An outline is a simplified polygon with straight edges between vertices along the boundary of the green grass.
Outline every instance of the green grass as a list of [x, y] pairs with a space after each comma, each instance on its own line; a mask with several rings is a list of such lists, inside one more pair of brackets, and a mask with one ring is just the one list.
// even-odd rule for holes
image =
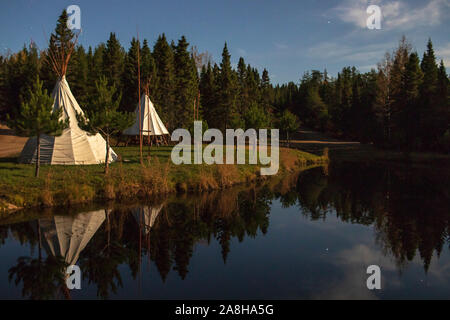
[[[104, 165], [68, 166], [58, 166], [42, 165], [39, 178], [34, 177], [35, 165], [23, 164], [18, 164], [15, 158], [0, 158], [0, 211], [10, 205], [22, 207], [69, 205], [97, 200], [101, 200], [146, 198], [160, 194], [175, 192], [200, 192], [209, 190], [225, 188], [233, 185], [261, 179], [267, 179], [267, 177], [259, 177], [260, 165], [175, 165], [170, 161], [171, 147], [152, 147], [150, 153], [146, 146], [143, 151], [144, 164], [140, 164], [139, 149], [138, 145], [130, 147], [114, 147], [121, 160], [111, 164], [109, 175], [104, 175]], [[280, 168], [277, 176], [316, 164], [320, 164], [328, 161], [327, 157], [315, 155], [297, 150], [281, 148], [280, 153]]]

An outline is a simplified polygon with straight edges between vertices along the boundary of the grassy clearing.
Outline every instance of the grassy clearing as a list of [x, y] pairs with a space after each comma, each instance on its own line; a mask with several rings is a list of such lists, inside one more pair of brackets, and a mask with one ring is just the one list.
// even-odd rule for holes
[[[259, 175], [261, 165], [205, 165], [175, 165], [170, 161], [171, 147], [152, 147], [150, 152], [144, 147], [144, 164], [139, 163], [139, 147], [119, 147], [113, 148], [121, 159], [111, 165], [109, 174], [105, 176], [103, 165], [75, 166], [56, 166], [42, 165], [40, 178], [34, 178], [34, 165], [18, 164], [15, 158], [0, 158], [0, 210], [6, 211], [15, 207], [55, 206], [63, 205], [67, 206], [97, 200], [143, 199], [154, 196], [175, 192], [200, 192], [225, 188], [237, 184], [268, 178]], [[277, 178], [289, 172], [293, 172], [305, 167], [329, 162], [327, 156], [318, 156], [294, 149], [280, 148], [280, 167]]]

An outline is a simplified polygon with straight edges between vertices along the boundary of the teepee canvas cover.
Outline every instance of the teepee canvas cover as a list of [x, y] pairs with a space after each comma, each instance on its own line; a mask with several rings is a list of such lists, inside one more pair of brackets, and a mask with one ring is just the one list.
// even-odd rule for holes
[[[164, 135], [169, 133], [157, 113], [155, 109], [153, 104], [147, 94], [143, 94], [141, 98], [141, 124], [142, 134], [147, 136], [158, 135]], [[124, 131], [124, 135], [131, 135], [135, 136], [139, 135], [139, 106], [137, 106], [135, 111], [136, 119], [132, 127], [129, 128]]]
[[[76, 114], [79, 113], [84, 114], [72, 93], [64, 75], [63, 77], [57, 82], [52, 95], [54, 99], [53, 110], [62, 109], [61, 120], [69, 119], [69, 127], [63, 131], [63, 135], [56, 137], [45, 135], [41, 136], [41, 151], [40, 162], [46, 164], [63, 164], [67, 165], [94, 164], [104, 163], [106, 156], [106, 142], [100, 134], [91, 135], [79, 128], [77, 121]], [[24, 147], [20, 156], [19, 161], [25, 163], [35, 163], [37, 155], [37, 141], [36, 137], [32, 137], [27, 142]], [[110, 157], [111, 161], [117, 160], [117, 156], [114, 151], [110, 148]]]
[[44, 246], [49, 254], [56, 256], [62, 256], [69, 265], [75, 265], [81, 252], [86, 246], [100, 227], [106, 218], [106, 214], [105, 210], [99, 210], [90, 212], [80, 213], [75, 216], [55, 216], [51, 218], [40, 219], [40, 225], [45, 239]]

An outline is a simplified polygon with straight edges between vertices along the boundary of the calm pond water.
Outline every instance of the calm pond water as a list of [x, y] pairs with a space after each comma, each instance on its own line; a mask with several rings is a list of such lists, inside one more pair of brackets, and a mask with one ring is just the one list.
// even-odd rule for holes
[[[68, 210], [29, 211], [0, 221], [0, 298], [69, 298], [75, 299], [118, 298], [178, 299], [339, 299], [450, 298], [450, 191], [448, 174], [436, 168], [419, 168], [343, 163], [325, 168], [314, 168], [277, 182], [230, 189], [198, 196], [186, 195], [155, 199], [150, 203], [137, 205], [121, 204], [81, 207]], [[63, 290], [63, 265], [75, 263], [80, 267], [82, 274], [81, 290]], [[371, 264], [380, 265], [382, 289], [373, 291], [366, 288], [367, 268]]]

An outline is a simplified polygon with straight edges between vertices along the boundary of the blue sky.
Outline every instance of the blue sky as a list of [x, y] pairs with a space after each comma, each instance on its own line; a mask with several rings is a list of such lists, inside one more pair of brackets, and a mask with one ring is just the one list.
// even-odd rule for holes
[[[381, 59], [384, 53], [393, 49], [404, 33], [418, 52], [422, 54], [428, 37], [432, 37], [438, 57], [444, 59], [446, 66], [450, 66], [450, 0], [402, 0], [396, 1], [374, 0], [338, 0], [268, 1], [263, 0], [191, 1], [153, 1], [117, 0], [99, 1], [2, 0], [0, 6], [0, 53], [5, 54], [8, 48], [15, 52], [32, 39], [43, 49], [46, 43], [44, 33], [48, 36], [53, 30], [59, 13], [70, 4], [78, 4], [81, 10], [81, 23], [83, 32], [78, 41], [85, 47], [106, 41], [111, 31], [117, 34], [123, 46], [127, 48], [131, 39], [139, 29], [140, 38], [147, 38], [152, 45], [159, 34], [165, 32], [168, 38], [176, 40], [185, 35], [190, 43], [197, 46], [200, 51], [207, 51], [211, 53], [215, 62], [220, 62], [223, 45], [226, 40], [235, 64], [241, 55], [249, 63], [261, 70], [267, 67], [273, 83], [297, 82], [304, 72], [311, 69], [328, 70], [333, 76], [344, 66], [355, 65], [362, 71], [367, 71]], [[381, 30], [370, 30], [365, 26], [368, 15], [365, 11], [369, 4], [380, 5], [383, 16]]]

